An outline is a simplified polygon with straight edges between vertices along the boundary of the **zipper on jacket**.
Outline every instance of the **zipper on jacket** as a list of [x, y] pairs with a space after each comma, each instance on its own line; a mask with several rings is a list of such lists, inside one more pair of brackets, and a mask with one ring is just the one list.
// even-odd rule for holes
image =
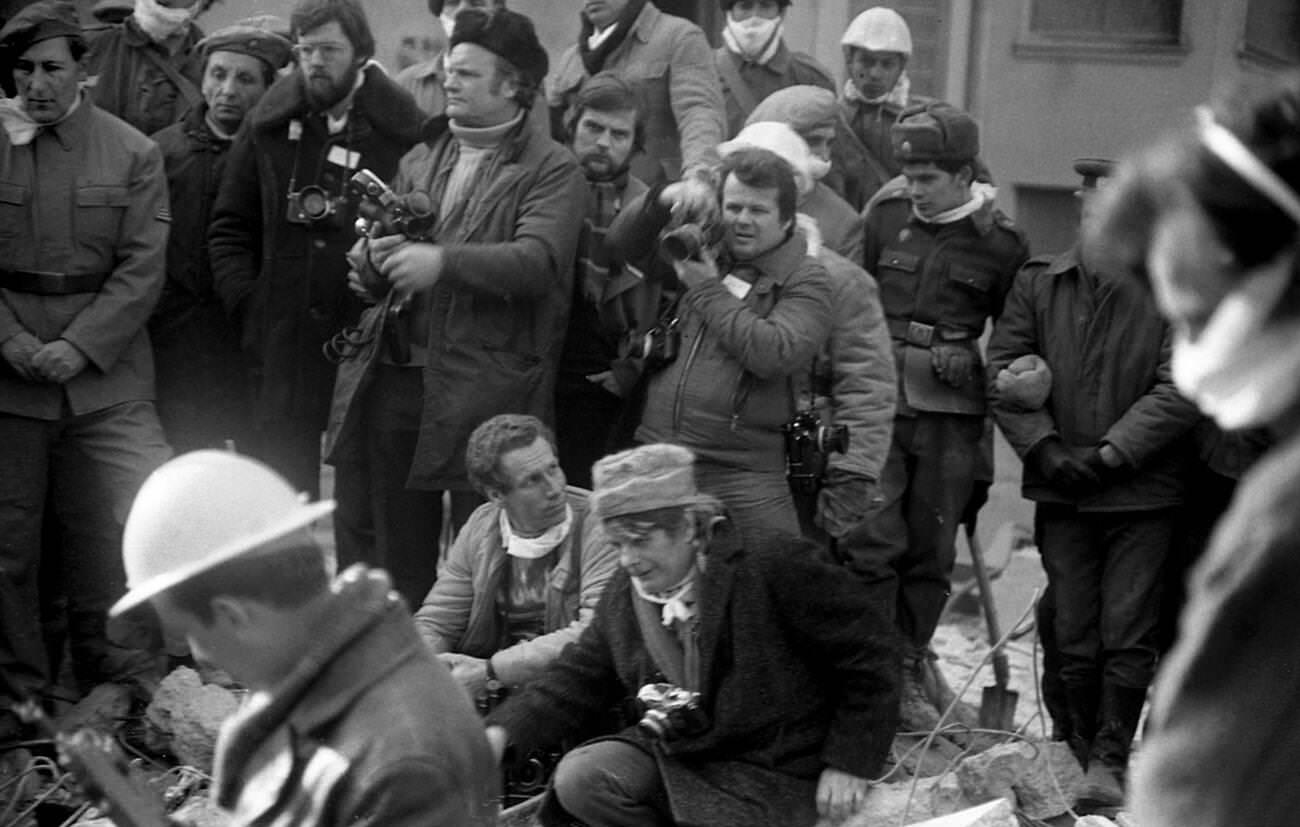
[[698, 334], [689, 351], [676, 389], [673, 413], [673, 433], [677, 434], [680, 429], [680, 422], [683, 404], [683, 389], [707, 329], [707, 320], [701, 322]]

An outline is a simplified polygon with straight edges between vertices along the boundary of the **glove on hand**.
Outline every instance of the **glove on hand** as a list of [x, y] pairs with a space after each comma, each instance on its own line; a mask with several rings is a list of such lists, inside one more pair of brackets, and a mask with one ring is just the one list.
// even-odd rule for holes
[[931, 346], [932, 368], [939, 379], [946, 384], [955, 388], [961, 388], [972, 382], [978, 356], [969, 346], [961, 344], [935, 344]]
[[877, 501], [877, 487], [875, 481], [868, 477], [836, 469], [829, 469], [827, 479], [818, 496], [817, 509], [814, 519], [815, 523], [835, 539], [841, 538], [865, 518]]
[[1088, 464], [1088, 454], [1093, 453], [1093, 449], [1078, 449], [1066, 445], [1058, 439], [1049, 439], [1040, 444], [1034, 451], [1034, 458], [1039, 469], [1051, 485], [1073, 496], [1083, 496], [1101, 489], [1102, 481], [1095, 469]]

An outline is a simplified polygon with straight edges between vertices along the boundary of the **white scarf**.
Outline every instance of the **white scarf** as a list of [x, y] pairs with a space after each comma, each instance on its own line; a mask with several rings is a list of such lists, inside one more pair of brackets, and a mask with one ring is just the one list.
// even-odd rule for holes
[[589, 50], [593, 51], [599, 48], [609, 37], [613, 35], [618, 26], [617, 21], [604, 29], [599, 31], [595, 31], [589, 36], [587, 41]]
[[887, 94], [874, 98], [867, 98], [863, 96], [851, 79], [846, 80], [844, 88], [844, 96], [847, 101], [854, 102], [861, 102], [874, 105], [892, 104], [900, 109], [906, 108], [910, 98], [910, 78], [904, 69], [895, 85]]
[[1296, 255], [1292, 249], [1255, 272], [1221, 301], [1195, 342], [1183, 332], [1176, 333], [1172, 364], [1173, 379], [1181, 391], [1191, 398], [1222, 427], [1230, 430], [1268, 424], [1293, 404], [1300, 389], [1295, 378], [1300, 375], [1300, 319], [1269, 320], [1289, 285]]
[[449, 42], [454, 29], [456, 14], [448, 14], [445, 10], [440, 14], [439, 19]]
[[698, 571], [697, 567], [693, 565], [683, 580], [676, 585], [662, 592], [654, 593], [648, 592], [639, 578], [630, 577], [634, 589], [640, 597], [648, 601], [662, 606], [662, 624], [670, 628], [676, 619], [685, 623], [693, 619], [699, 613], [694, 598], [694, 587]]
[[500, 532], [508, 555], [514, 557], [530, 560], [540, 559], [548, 554], [564, 541], [571, 529], [573, 518], [572, 507], [566, 504], [565, 517], [562, 522], [548, 529], [539, 536], [529, 538], [517, 536], [512, 529], [508, 516], [504, 508], [500, 510], [499, 519]]
[[983, 182], [975, 182], [970, 186], [971, 198], [962, 204], [930, 217], [926, 217], [917, 212], [913, 205], [912, 213], [920, 221], [933, 224], [945, 224], [954, 223], [975, 214], [987, 206], [991, 208], [997, 193], [996, 186]]
[[189, 8], [172, 8], [161, 6], [157, 0], [135, 0], [133, 15], [140, 28], [154, 41], [163, 43], [182, 29], [192, 18], [201, 4], [197, 3]]
[[761, 65], [766, 65], [775, 57], [781, 45], [783, 34], [783, 17], [769, 19], [757, 16], [752, 16], [740, 22], [734, 21], [728, 14], [726, 24], [722, 32], [722, 38], [728, 50], [746, 60]]
[[22, 146], [30, 143], [42, 128], [54, 127], [66, 121], [79, 107], [83, 93], [79, 91], [77, 96], [67, 110], [58, 120], [48, 124], [39, 124], [33, 120], [27, 112], [22, 98], [0, 98], [0, 123], [8, 134], [12, 145]]
[[14, 146], [23, 146], [29, 144], [34, 138], [40, 126], [29, 115], [21, 98], [0, 98], [0, 124], [8, 135], [10, 143]]

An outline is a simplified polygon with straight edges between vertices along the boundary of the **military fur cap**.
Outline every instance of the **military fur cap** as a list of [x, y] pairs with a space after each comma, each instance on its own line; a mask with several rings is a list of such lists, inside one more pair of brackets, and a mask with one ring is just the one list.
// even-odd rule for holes
[[900, 163], [950, 161], [955, 162], [974, 161], [980, 153], [978, 125], [969, 114], [946, 103], [932, 102], [916, 105], [905, 110], [891, 129], [891, 138], [895, 156]]

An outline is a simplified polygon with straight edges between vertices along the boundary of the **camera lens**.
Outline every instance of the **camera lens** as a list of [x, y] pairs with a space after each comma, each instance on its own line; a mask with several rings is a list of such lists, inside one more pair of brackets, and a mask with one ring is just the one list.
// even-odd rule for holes
[[300, 202], [302, 206], [302, 213], [311, 220], [319, 220], [328, 216], [332, 212], [330, 200], [324, 190], [319, 187], [305, 187], [301, 192]]

